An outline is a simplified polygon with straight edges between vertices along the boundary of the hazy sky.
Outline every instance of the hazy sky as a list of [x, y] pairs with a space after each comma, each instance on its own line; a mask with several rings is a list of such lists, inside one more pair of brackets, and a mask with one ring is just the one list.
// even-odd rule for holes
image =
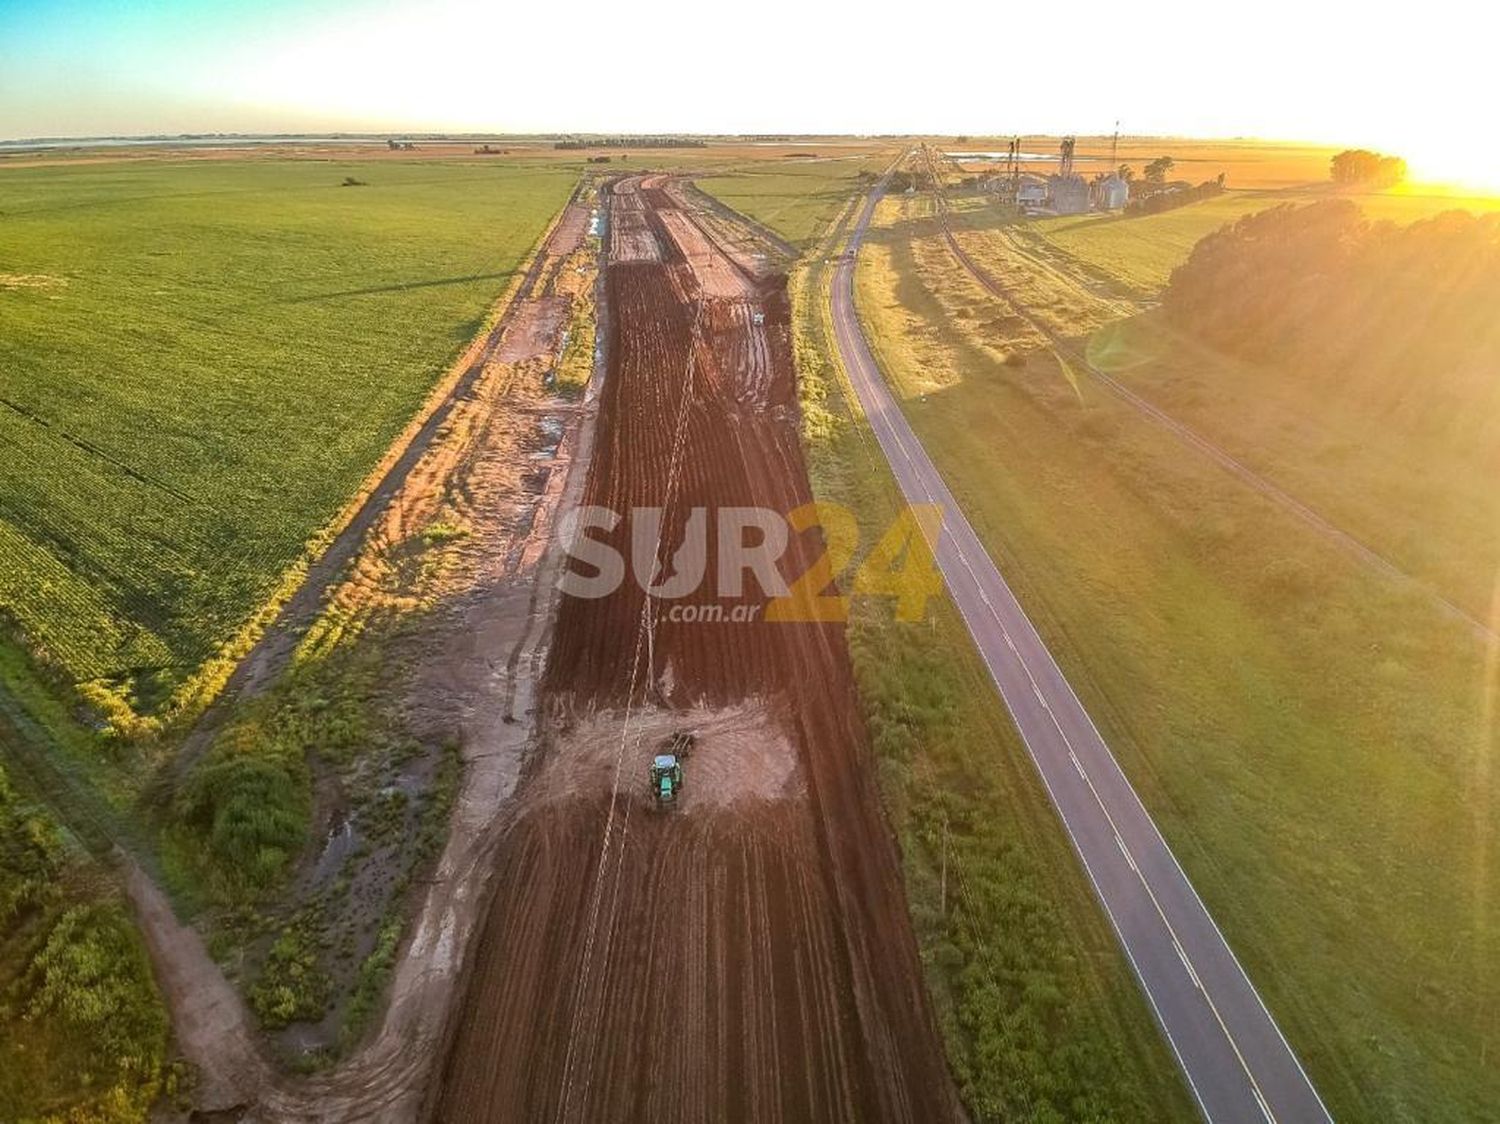
[[[1500, 180], [1491, 122], [1497, 19], [1490, 4], [1437, 0], [1416, 5], [1328, 4], [1313, 0], [1261, 0], [1253, 6], [1159, 0], [1146, 4], [1113, 2], [856, 5], [793, 0], [603, 3], [594, 1], [338, 0], [237, 3], [184, 0], [0, 0], [0, 137], [236, 131], [368, 130], [1053, 133], [1106, 133], [1117, 119], [1133, 134], [1242, 135], [1364, 144], [1401, 152], [1426, 174]], [[1465, 155], [1459, 141], [1471, 128], [1484, 153]]]

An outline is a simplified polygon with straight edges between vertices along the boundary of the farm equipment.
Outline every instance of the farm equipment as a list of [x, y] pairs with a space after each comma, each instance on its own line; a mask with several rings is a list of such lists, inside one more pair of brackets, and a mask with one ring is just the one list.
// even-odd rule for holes
[[650, 780], [652, 793], [658, 807], [668, 807], [674, 805], [680, 797], [683, 784], [683, 770], [679, 760], [674, 754], [660, 754], [655, 757], [650, 768]]
[[694, 735], [680, 731], [671, 735], [662, 746], [662, 751], [654, 759], [650, 769], [650, 783], [652, 794], [658, 807], [665, 808], [676, 804], [681, 797], [684, 781], [683, 764], [690, 755], [695, 743]]

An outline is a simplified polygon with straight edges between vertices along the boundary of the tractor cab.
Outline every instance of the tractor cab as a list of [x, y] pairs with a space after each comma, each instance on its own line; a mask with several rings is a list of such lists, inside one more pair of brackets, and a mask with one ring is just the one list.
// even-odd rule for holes
[[676, 754], [666, 753], [655, 756], [650, 769], [650, 782], [652, 794], [659, 807], [671, 806], [677, 802], [681, 794], [683, 782], [683, 769]]

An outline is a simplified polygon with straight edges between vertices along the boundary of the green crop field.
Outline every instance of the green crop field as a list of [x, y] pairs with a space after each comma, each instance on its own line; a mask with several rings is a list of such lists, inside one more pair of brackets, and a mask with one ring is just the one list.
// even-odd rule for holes
[[864, 152], [848, 156], [821, 156], [805, 159], [785, 158], [774, 164], [766, 162], [697, 179], [698, 186], [726, 204], [773, 230], [799, 249], [809, 248], [840, 212], [859, 182], [860, 173], [877, 174], [890, 162], [889, 154]]
[[[858, 307], [911, 422], [1052, 648], [1339, 1119], [1461, 1121], [1489, 1118], [1500, 1097], [1494, 1058], [1500, 1026], [1500, 897], [1485, 890], [1500, 860], [1500, 789], [1488, 780], [1500, 736], [1493, 718], [1494, 664], [1471, 631], [1436, 608], [1426, 593], [1373, 571], [1076, 372], [1064, 372], [1045, 349], [1014, 365], [990, 336], [1006, 329], [1005, 312], [961, 274], [921, 224], [920, 199], [887, 201], [858, 273]], [[1339, 512], [1375, 507], [1391, 483], [1373, 457], [1296, 442], [1296, 434], [1321, 427], [1279, 414], [1297, 395], [1256, 396], [1250, 386], [1222, 398], [1180, 382], [1172, 385], [1199, 425], [1217, 435], [1281, 433], [1273, 453], [1304, 478], [1321, 469], [1319, 503]], [[1391, 514], [1361, 526], [1376, 547], [1397, 555], [1416, 531]], [[1405, 480], [1400, 512], [1448, 492], [1444, 470]], [[1333, 428], [1347, 443], [1359, 431], [1350, 415]]]
[[576, 180], [576, 168], [559, 162], [466, 164], [237, 159], [100, 163], [0, 170], [0, 607], [10, 644], [20, 640], [63, 681], [106, 686], [140, 712], [156, 711], [271, 593], [310, 539], [336, 515], [470, 338]]

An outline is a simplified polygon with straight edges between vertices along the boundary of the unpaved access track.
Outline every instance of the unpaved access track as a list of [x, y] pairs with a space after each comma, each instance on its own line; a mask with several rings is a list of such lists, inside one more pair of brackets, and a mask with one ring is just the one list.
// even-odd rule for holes
[[[755, 606], [755, 619], [684, 623], [630, 580], [604, 599], [562, 598], [543, 683], [541, 733], [509, 811], [487, 920], [477, 943], [432, 1111], [439, 1121], [944, 1121], [962, 1118], [924, 990], [894, 842], [882, 815], [841, 624], [765, 622], [767, 593], [749, 573], [738, 597], [720, 597], [711, 580], [677, 604]], [[786, 513], [812, 500], [801, 452], [785, 277], [769, 271], [775, 248], [722, 237], [723, 215], [707, 216], [679, 184], [659, 176], [617, 182], [609, 205], [611, 257], [604, 279], [607, 371], [583, 502], [618, 510], [626, 519], [602, 539], [629, 555], [633, 508], [665, 508], [657, 560], [672, 559], [693, 509], [752, 505]], [[663, 813], [647, 794], [646, 762], [678, 730], [698, 734], [681, 805]], [[815, 530], [793, 539], [779, 566], [791, 581], [823, 553]], [[708, 574], [718, 560], [710, 534]]]

